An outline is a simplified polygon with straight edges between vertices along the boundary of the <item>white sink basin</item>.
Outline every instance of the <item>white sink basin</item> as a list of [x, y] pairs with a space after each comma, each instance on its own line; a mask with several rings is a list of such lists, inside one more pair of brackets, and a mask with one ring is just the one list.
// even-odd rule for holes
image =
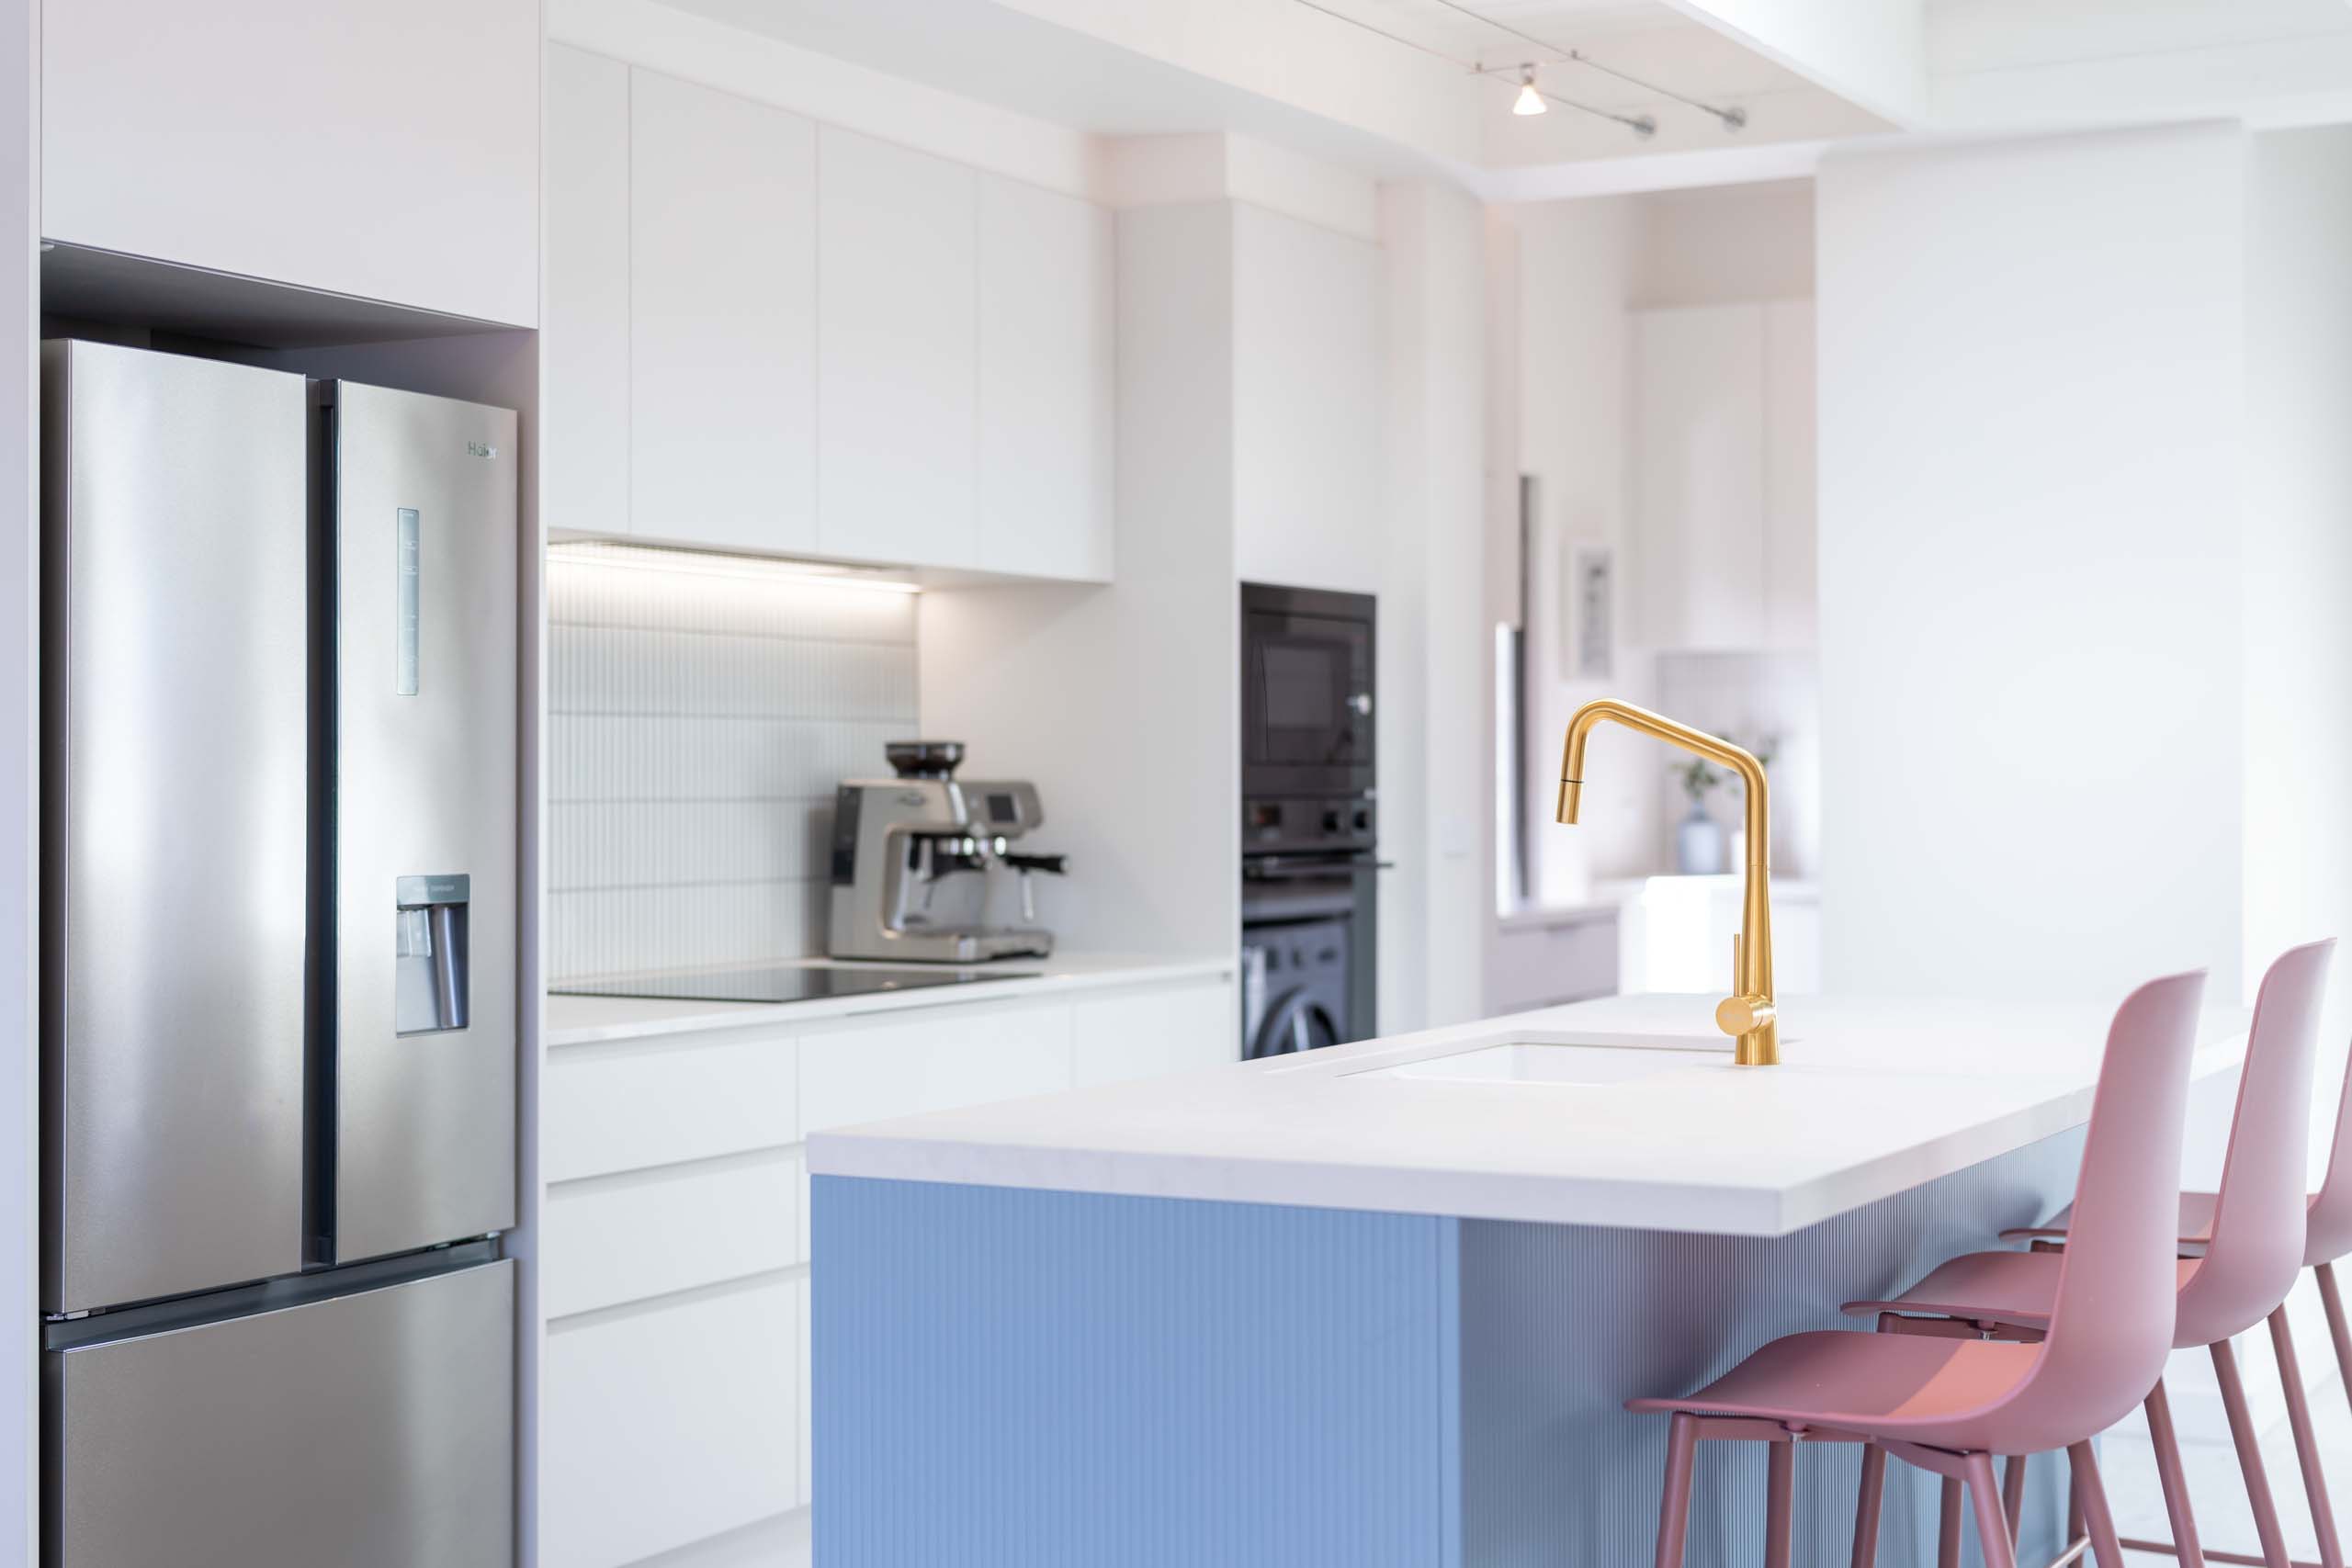
[[1533, 1039], [1513, 1039], [1469, 1045], [1461, 1050], [1392, 1066], [1368, 1069], [1346, 1076], [1460, 1081], [1569, 1085], [1596, 1085], [1628, 1082], [1729, 1064], [1728, 1042], [1720, 1046], [1712, 1043], [1623, 1045], [1606, 1043]]

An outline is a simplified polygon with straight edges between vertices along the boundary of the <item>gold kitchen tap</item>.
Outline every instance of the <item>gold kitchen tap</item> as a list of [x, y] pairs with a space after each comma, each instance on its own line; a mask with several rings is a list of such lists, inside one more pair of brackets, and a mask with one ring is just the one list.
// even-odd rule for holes
[[1779, 1055], [1770, 927], [1769, 876], [1769, 801], [1765, 772], [1757, 758], [1740, 747], [1633, 705], [1606, 698], [1587, 703], [1574, 714], [1566, 732], [1556, 819], [1570, 826], [1577, 822], [1587, 737], [1599, 723], [1608, 719], [1737, 772], [1745, 784], [1747, 857], [1741, 935], [1735, 939], [1733, 993], [1714, 1011], [1718, 1027], [1736, 1039], [1734, 1060], [1738, 1066], [1777, 1066]]

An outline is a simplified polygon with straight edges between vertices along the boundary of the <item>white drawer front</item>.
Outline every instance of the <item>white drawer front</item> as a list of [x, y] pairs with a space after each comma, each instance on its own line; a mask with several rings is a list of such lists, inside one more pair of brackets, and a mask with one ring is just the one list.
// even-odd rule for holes
[[543, 1172], [549, 1182], [795, 1144], [799, 1139], [794, 1044], [789, 1037], [764, 1036], [724, 1042], [653, 1041], [564, 1047], [550, 1053], [543, 1077]]
[[808, 1131], [1055, 1091], [1072, 1087], [1070, 1007], [1057, 1006], [956, 1007], [902, 1021], [866, 1024], [802, 1038], [800, 1083], [803, 1126]]
[[1074, 1004], [1075, 1076], [1080, 1087], [1165, 1075], [1233, 1063], [1239, 1060], [1238, 1003], [1230, 982], [1222, 978], [1179, 987], [1111, 991], [1078, 999]]
[[554, 1185], [548, 1195], [543, 1220], [542, 1301], [546, 1315], [553, 1318], [786, 1268], [801, 1260], [799, 1154], [789, 1149]]
[[546, 1339], [542, 1428], [542, 1561], [547, 1568], [615, 1568], [797, 1506], [799, 1500], [799, 1280], [784, 1280], [672, 1306], [552, 1329]]

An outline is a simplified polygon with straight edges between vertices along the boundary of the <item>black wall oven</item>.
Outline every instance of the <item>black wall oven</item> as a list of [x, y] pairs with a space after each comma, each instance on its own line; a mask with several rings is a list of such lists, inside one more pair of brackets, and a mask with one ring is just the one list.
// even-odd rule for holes
[[1242, 761], [1242, 980], [1245, 1054], [1253, 1058], [1369, 1037], [1375, 1033], [1377, 821], [1374, 688], [1375, 604], [1371, 596], [1245, 582], [1241, 587]]

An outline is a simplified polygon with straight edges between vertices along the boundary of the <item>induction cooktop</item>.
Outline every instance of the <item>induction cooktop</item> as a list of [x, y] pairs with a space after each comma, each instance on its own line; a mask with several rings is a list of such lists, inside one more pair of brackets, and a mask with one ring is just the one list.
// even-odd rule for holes
[[1017, 977], [1011, 973], [964, 968], [832, 968], [794, 964], [777, 964], [643, 978], [565, 982], [550, 987], [551, 994], [695, 1001], [776, 1003], [871, 995], [902, 990], [972, 984]]

